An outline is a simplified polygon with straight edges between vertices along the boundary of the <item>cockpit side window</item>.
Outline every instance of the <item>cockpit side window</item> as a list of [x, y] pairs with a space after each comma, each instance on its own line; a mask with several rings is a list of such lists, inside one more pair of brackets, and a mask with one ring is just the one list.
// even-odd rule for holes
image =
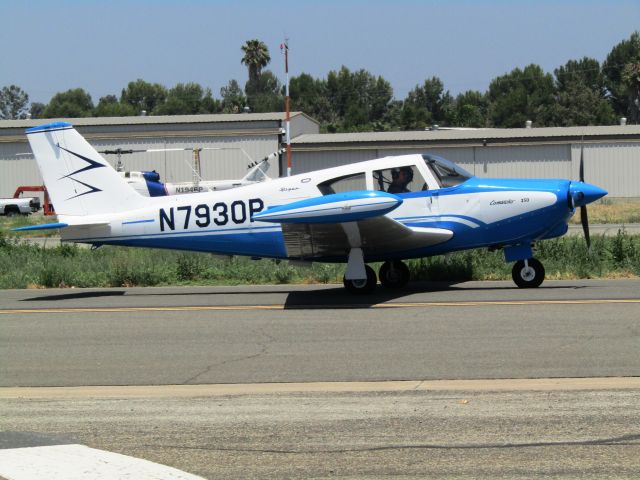
[[442, 188], [451, 187], [457, 185], [466, 181], [473, 176], [473, 175], [461, 167], [446, 159], [435, 155], [424, 154], [422, 156], [427, 166], [433, 173], [438, 182]]
[[318, 184], [318, 188], [323, 195], [328, 195], [336, 193], [341, 193], [360, 190], [366, 190], [366, 179], [364, 173], [358, 173], [335, 178], [334, 178]]
[[373, 171], [373, 179], [374, 189], [391, 193], [405, 193], [413, 191], [428, 190], [427, 184], [417, 167], [414, 165], [403, 166], [380, 170]]

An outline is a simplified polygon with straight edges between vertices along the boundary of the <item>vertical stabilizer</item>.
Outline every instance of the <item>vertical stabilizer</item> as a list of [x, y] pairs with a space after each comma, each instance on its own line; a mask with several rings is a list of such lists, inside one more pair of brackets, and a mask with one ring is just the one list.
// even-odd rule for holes
[[135, 192], [86, 140], [69, 123], [58, 122], [25, 130], [27, 136], [48, 192], [57, 214], [66, 215], [90, 215], [120, 212], [143, 207], [150, 201]]

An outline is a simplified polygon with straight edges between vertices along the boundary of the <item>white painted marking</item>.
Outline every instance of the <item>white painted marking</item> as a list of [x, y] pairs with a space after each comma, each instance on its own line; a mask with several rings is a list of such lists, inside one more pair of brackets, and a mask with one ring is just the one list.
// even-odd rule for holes
[[477, 223], [470, 220], [458, 217], [450, 216], [440, 216], [439, 220], [444, 222], [444, 221], [456, 223], [460, 223], [468, 226], [472, 228], [478, 228], [480, 225]]
[[489, 224], [551, 206], [557, 201], [556, 194], [549, 192], [535, 192], [523, 190], [523, 191], [491, 192], [482, 192], [470, 194], [449, 195], [441, 196], [439, 200], [439, 209], [442, 216], [454, 213], [461, 214], [478, 220], [484, 223]]
[[202, 478], [173, 468], [145, 460], [96, 449], [81, 445], [58, 445], [52, 446], [21, 448], [0, 450], [0, 475], [8, 480], [102, 480], [111, 479], [162, 480], [203, 480]]

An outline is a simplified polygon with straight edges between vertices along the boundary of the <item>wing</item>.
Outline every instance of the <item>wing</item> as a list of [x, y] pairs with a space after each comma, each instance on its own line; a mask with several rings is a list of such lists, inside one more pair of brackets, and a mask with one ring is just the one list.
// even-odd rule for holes
[[307, 260], [325, 257], [347, 257], [351, 249], [358, 248], [366, 255], [381, 255], [424, 247], [447, 241], [453, 236], [453, 232], [445, 229], [409, 227], [384, 215], [402, 204], [402, 199], [395, 195], [378, 191], [357, 191], [317, 197], [270, 208], [253, 216], [254, 220], [266, 222], [281, 223], [288, 256]]
[[[446, 229], [408, 227], [386, 216], [383, 215], [355, 222], [341, 223], [307, 224], [283, 224], [282, 228], [288, 256], [308, 260], [315, 258], [328, 257], [342, 257], [347, 256], [351, 248], [360, 246], [366, 256], [372, 256], [404, 251], [433, 245], [447, 241], [453, 236], [453, 232]], [[358, 236], [360, 241], [358, 246]]]

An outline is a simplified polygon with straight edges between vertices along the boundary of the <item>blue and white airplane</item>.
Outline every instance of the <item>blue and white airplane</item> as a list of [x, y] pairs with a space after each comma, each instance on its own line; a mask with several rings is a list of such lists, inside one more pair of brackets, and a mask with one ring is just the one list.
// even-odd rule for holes
[[409, 270], [402, 260], [476, 248], [504, 249], [505, 261], [514, 262], [513, 278], [518, 287], [537, 287], [543, 282], [545, 273], [542, 264], [533, 258], [532, 244], [540, 240], [558, 237], [566, 233], [568, 220], [580, 206], [588, 243], [588, 226], [585, 206], [607, 194], [605, 190], [583, 182], [582, 160], [579, 181], [559, 180], [479, 179], [448, 160], [434, 155], [418, 154], [388, 157], [242, 186], [234, 189], [174, 196], [146, 197], [136, 192], [69, 123], [60, 122], [28, 129], [27, 136], [58, 216], [59, 223], [26, 227], [17, 230], [60, 228], [62, 241], [92, 244], [163, 248], [312, 262], [347, 262], [344, 286], [352, 293], [369, 293], [377, 286], [376, 274], [367, 262], [384, 262], [378, 275], [383, 287], [401, 288], [409, 281]]

